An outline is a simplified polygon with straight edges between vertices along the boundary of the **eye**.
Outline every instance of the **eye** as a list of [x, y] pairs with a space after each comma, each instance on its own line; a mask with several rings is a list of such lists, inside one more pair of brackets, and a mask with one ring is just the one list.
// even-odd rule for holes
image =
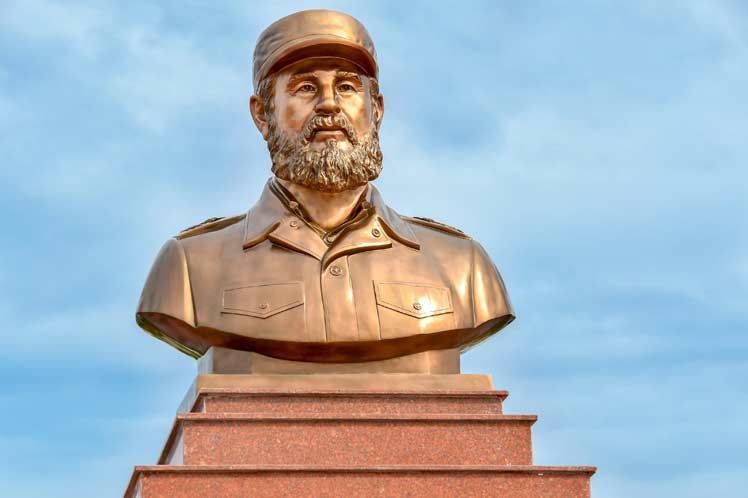
[[298, 92], [305, 93], [315, 93], [317, 88], [313, 85], [309, 83], [305, 83], [301, 85], [296, 89], [297, 94]]
[[344, 83], [339, 84], [338, 87], [338, 91], [346, 93], [351, 92], [355, 92], [357, 91], [355, 87], [355, 86], [350, 83], [342, 82]]

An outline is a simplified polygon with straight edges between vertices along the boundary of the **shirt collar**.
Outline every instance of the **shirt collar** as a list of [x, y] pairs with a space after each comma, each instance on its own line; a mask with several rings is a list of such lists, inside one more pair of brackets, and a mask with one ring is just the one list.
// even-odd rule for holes
[[323, 239], [324, 235], [304, 221], [305, 211], [294, 198], [283, 195], [288, 192], [274, 187], [274, 178], [270, 178], [264, 188], [259, 200], [248, 212], [245, 222], [243, 248], [247, 250], [267, 239], [288, 247], [311, 255], [321, 260], [328, 259], [328, 252], [337, 253], [341, 250], [352, 252], [391, 246], [388, 236], [416, 250], [420, 248], [419, 242], [411, 228], [394, 210], [385, 204], [379, 192], [373, 185], [369, 184], [366, 192], [348, 225], [335, 237], [335, 241], [328, 245]]

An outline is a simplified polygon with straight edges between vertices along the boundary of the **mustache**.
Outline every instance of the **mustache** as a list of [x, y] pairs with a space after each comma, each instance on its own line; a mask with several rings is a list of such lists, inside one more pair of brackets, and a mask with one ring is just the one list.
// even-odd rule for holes
[[304, 145], [308, 144], [316, 132], [330, 130], [342, 130], [350, 142], [355, 146], [358, 142], [358, 137], [353, 127], [343, 114], [338, 113], [333, 115], [315, 115], [310, 118], [305, 125], [302, 131], [302, 140]]

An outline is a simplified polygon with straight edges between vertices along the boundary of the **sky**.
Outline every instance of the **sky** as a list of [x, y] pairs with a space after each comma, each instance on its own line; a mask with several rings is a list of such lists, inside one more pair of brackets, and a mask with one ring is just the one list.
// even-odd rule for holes
[[0, 489], [10, 497], [120, 497], [135, 465], [155, 463], [178, 404], [196, 373], [194, 361], [138, 330], [133, 313], [151, 262], [166, 238], [209, 217], [240, 214], [255, 202], [270, 171], [266, 148], [248, 115], [247, 100], [251, 92], [251, 56], [259, 31], [278, 18], [304, 8], [334, 8], [357, 16], [367, 27], [377, 46], [386, 109], [381, 134], [385, 170], [376, 183], [388, 204], [407, 215], [431, 217], [460, 228], [481, 242], [502, 271], [518, 317], [506, 330], [463, 356], [463, 372], [490, 373], [496, 388], [509, 390], [506, 413], [540, 415], [532, 434], [537, 465], [596, 465], [592, 488], [594, 498], [733, 497], [748, 488], [748, 139], [748, 4], [740, 0], [615, 1], [195, 2], [3, 0], [0, 6], [0, 207], [3, 225], [0, 248], [0, 374], [3, 390], [0, 418]]

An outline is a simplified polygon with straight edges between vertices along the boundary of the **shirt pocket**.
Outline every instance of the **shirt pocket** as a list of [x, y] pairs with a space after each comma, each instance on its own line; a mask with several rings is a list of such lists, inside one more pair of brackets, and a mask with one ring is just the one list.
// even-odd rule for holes
[[449, 330], [454, 328], [454, 316], [450, 288], [443, 286], [404, 282], [375, 282], [374, 284], [381, 338], [385, 339], [403, 337], [420, 334]]
[[304, 311], [304, 287], [302, 282], [280, 282], [278, 283], [255, 283], [224, 288], [222, 293], [221, 314], [224, 319], [236, 324], [240, 333], [251, 337], [281, 340], [301, 340], [306, 334]]

